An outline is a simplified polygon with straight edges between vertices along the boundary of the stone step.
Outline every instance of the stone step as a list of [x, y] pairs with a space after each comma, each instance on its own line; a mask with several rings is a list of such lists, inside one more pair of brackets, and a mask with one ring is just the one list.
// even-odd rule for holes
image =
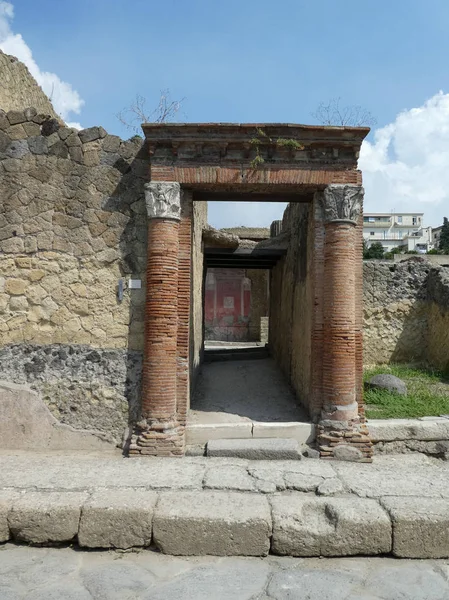
[[206, 363], [220, 361], [229, 361], [252, 360], [264, 359], [269, 358], [269, 350], [265, 347], [256, 348], [220, 349], [206, 349], [204, 353], [204, 362]]
[[210, 440], [207, 444], [206, 455], [210, 457], [226, 457], [241, 458], [251, 460], [299, 460], [302, 458], [300, 445], [296, 439], [269, 438], [251, 439], [222, 439]]
[[280, 421], [276, 422], [244, 421], [240, 421], [204, 423], [190, 422], [188, 421], [186, 429], [186, 441], [187, 445], [206, 444], [208, 441], [216, 439], [226, 439], [237, 438], [241, 439], [262, 438], [281, 438], [285, 439], [290, 438], [297, 440], [301, 445], [313, 443], [315, 436], [315, 427], [312, 423], [300, 422], [284, 422]]

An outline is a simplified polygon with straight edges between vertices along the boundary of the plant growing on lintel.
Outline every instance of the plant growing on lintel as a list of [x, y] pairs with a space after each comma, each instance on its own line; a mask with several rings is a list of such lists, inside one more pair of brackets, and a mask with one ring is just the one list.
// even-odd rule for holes
[[305, 148], [301, 143], [294, 139], [290, 138], [278, 138], [273, 140], [267, 133], [260, 128], [257, 128], [256, 132], [256, 136], [251, 139], [250, 143], [255, 148], [256, 154], [250, 164], [253, 169], [256, 169], [266, 161], [260, 153], [260, 146], [272, 144], [293, 150], [301, 150]]

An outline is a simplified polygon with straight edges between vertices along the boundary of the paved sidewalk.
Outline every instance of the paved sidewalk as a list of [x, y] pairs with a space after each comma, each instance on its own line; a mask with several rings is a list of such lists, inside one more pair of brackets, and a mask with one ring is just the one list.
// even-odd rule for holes
[[268, 553], [296, 556], [339, 556], [389, 554], [409, 558], [449, 558], [449, 463], [416, 454], [376, 457], [373, 464], [331, 462], [309, 459], [287, 461], [251, 461], [239, 459], [192, 457], [181, 459], [134, 458], [124, 459], [118, 456], [38, 454], [0, 454], [0, 542], [12, 537], [20, 541], [43, 544], [77, 542], [82, 546], [96, 548], [124, 548], [154, 545], [167, 554], [190, 555], [231, 555], [262, 556]]
[[5, 600], [177, 600], [333, 600], [446, 600], [449, 596], [449, 561], [415, 561], [380, 558], [314, 559], [300, 559], [269, 557], [264, 559], [199, 557], [195, 558], [179, 558], [166, 556], [147, 550], [126, 553], [112, 552], [83, 552], [68, 548], [53, 549], [24, 547], [8, 544], [0, 548], [0, 599]]

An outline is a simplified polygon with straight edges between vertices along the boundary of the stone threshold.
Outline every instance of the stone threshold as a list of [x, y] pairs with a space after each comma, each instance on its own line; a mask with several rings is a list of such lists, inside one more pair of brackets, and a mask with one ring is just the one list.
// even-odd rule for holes
[[315, 440], [315, 425], [311, 423], [297, 422], [264, 422], [247, 420], [249, 421], [231, 422], [201, 423], [193, 423], [188, 421], [186, 427], [186, 444], [190, 446], [199, 445], [203, 445], [212, 440], [227, 439], [276, 438], [293, 439], [298, 441], [301, 445], [313, 443]]

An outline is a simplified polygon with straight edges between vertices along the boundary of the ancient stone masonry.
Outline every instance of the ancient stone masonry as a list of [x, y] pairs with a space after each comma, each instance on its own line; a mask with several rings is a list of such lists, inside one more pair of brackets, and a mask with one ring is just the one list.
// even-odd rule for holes
[[[319, 444], [322, 457], [333, 458], [341, 454], [356, 460], [371, 460], [372, 449], [364, 421], [362, 389], [361, 313], [356, 303], [361, 297], [361, 279], [356, 277], [361, 271], [361, 250], [360, 226], [362, 197], [361, 178], [356, 166], [360, 143], [367, 131], [363, 129], [327, 128], [286, 125], [225, 125], [213, 124], [165, 125], [143, 124], [150, 152], [152, 182], [161, 184], [162, 189], [173, 189], [176, 183], [191, 194], [192, 201], [238, 199], [257, 200], [290, 200], [291, 204], [303, 203], [305, 251], [300, 258], [298, 267], [305, 283], [300, 301], [287, 292], [293, 307], [310, 315], [310, 330], [301, 333], [302, 365], [298, 379], [315, 418], [319, 421]], [[161, 427], [159, 447], [152, 440], [148, 453], [178, 453], [175, 438], [181, 433], [179, 420], [167, 413], [163, 416], [168, 422]], [[165, 389], [171, 389], [175, 369], [171, 364], [158, 384]], [[254, 167], [254, 149], [251, 144], [252, 135], [262, 136], [266, 142], [258, 147], [259, 169]], [[144, 430], [133, 438], [131, 448], [136, 452], [142, 451]], [[166, 253], [165, 265], [161, 260], [161, 269], [171, 268], [171, 277], [175, 277], [177, 268]], [[169, 328], [172, 321], [172, 303], [170, 299], [165, 315], [164, 327]], [[158, 408], [159, 397], [149, 399], [148, 415]], [[177, 415], [184, 414], [186, 401], [180, 402], [178, 389]], [[169, 344], [175, 328], [166, 331], [163, 343]], [[178, 360], [182, 358], [184, 343], [178, 344]], [[295, 344], [291, 343], [285, 355], [291, 357]], [[278, 140], [293, 140], [287, 149]], [[146, 329], [147, 342], [152, 339], [151, 328]], [[154, 355], [150, 345], [145, 347], [147, 356]], [[186, 242], [180, 239], [179, 257]], [[274, 356], [281, 347], [281, 343], [273, 346]], [[152, 427], [147, 418], [143, 429]], [[156, 235], [162, 244], [162, 231]]]
[[435, 267], [423, 257], [413, 257], [406, 261], [394, 264], [376, 261], [365, 261], [363, 267], [364, 348], [365, 364], [369, 365], [393, 362], [402, 362], [420, 365], [429, 365], [444, 371], [449, 368], [449, 285], [448, 268], [443, 266]]
[[[191, 385], [201, 357], [202, 230], [206, 214], [197, 206], [207, 200], [230, 199], [230, 195], [245, 200], [287, 200], [303, 216], [298, 225], [305, 234], [305, 257], [295, 249], [287, 258], [304, 284], [291, 299], [294, 315], [310, 314], [309, 330], [295, 334], [290, 347], [302, 361], [292, 378], [300, 383], [312, 416], [332, 438], [321, 447], [323, 457], [345, 451], [357, 458], [369, 457], [368, 443], [356, 426], [363, 421], [363, 403], [359, 388], [361, 373], [357, 342], [358, 323], [356, 274], [361, 265], [356, 255], [358, 224], [354, 222], [355, 200], [361, 193], [361, 175], [357, 168], [358, 150], [368, 129], [312, 127], [296, 125], [144, 124], [145, 139], [121, 140], [97, 126], [77, 132], [31, 109], [0, 113], [0, 251], [0, 318], [1, 344], [0, 378], [28, 383], [41, 394], [54, 415], [68, 424], [107, 433], [117, 442], [128, 423], [132, 424], [125, 445], [130, 454], [183, 455]], [[261, 167], [254, 169], [252, 138], [263, 127], [268, 142], [260, 145]], [[338, 219], [324, 219], [336, 210]], [[279, 140], [294, 141], [286, 148]]]
[[60, 118], [56, 114], [50, 101], [30, 73], [27, 67], [15, 57], [4, 53], [0, 49], [0, 108], [6, 111], [22, 111], [31, 106], [35, 108], [38, 112], [56, 119]]
[[[27, 383], [41, 392], [52, 413], [68, 425], [105, 431], [119, 442], [126, 424], [137, 417], [140, 399], [140, 379], [144, 334], [145, 270], [147, 248], [147, 220], [144, 196], [144, 183], [149, 179], [147, 154], [141, 139], [122, 140], [99, 127], [76, 131], [53, 122], [50, 129], [45, 116], [31, 108], [23, 111], [0, 112], [0, 197], [2, 201], [0, 216], [0, 378]], [[128, 289], [129, 278], [142, 281], [141, 289]], [[119, 279], [123, 281], [124, 292], [122, 301], [118, 296]]]

